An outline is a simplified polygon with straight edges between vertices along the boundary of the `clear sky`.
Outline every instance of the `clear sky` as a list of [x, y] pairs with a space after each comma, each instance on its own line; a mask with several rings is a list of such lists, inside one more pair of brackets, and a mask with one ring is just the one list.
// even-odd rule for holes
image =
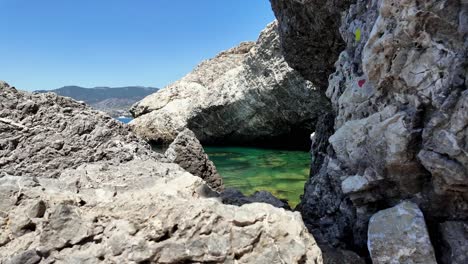
[[162, 87], [182, 77], [193, 69], [198, 63], [215, 55], [219, 52], [232, 47], [243, 41], [256, 39], [261, 31], [274, 17], [268, 0], [0, 0], [0, 80], [6, 81], [17, 88], [26, 90], [53, 89], [68, 85], [76, 85], [88, 87], [101, 86], [125, 86], [134, 85]]

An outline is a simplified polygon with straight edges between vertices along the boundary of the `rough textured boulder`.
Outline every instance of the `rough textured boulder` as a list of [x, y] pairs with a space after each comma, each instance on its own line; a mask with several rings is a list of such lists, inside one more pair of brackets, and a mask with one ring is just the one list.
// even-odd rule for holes
[[51, 178], [57, 177], [61, 171], [67, 168], [75, 168], [84, 163], [105, 160], [116, 164], [137, 158], [144, 159], [156, 157], [149, 146], [130, 132], [129, 127], [100, 112], [92, 110], [87, 106], [69, 98], [61, 97], [52, 93], [42, 94], [34, 94], [18, 91], [10, 87], [6, 83], [0, 82], [0, 175], [32, 175]]
[[202, 63], [192, 72], [180, 80], [141, 101], [133, 107], [132, 112], [136, 118], [132, 123], [135, 132], [148, 140], [159, 142], [172, 142], [179, 132], [185, 128], [192, 130], [200, 141], [204, 143], [280, 144], [287, 146], [298, 145], [302, 147], [309, 142], [309, 134], [314, 130], [317, 119], [329, 104], [313, 85], [288, 66], [280, 52], [277, 24], [272, 22], [261, 34], [256, 43], [245, 43], [238, 47], [224, 52], [212, 59]]
[[[278, 263], [282, 262], [322, 264], [321, 252], [312, 236], [308, 233], [299, 213], [294, 213], [265, 204], [256, 203], [240, 207], [222, 204], [217, 194], [209, 188], [201, 178], [192, 175], [176, 164], [168, 162], [163, 155], [153, 153], [148, 145], [129, 132], [127, 127], [72, 100], [51, 94], [34, 95], [16, 90], [1, 82], [0, 105], [0, 131], [2, 163], [0, 169], [0, 263], [190, 263], [197, 262], [220, 263]], [[19, 160], [9, 159], [14, 154]]]
[[[251, 204], [240, 207], [224, 205], [213, 198], [207, 198], [202, 180], [187, 173], [178, 174], [173, 171], [168, 175], [153, 175], [153, 181], [146, 181], [138, 187], [131, 182], [125, 187], [126, 180], [117, 178], [115, 182], [106, 182], [106, 178], [112, 177], [119, 168], [111, 169], [100, 174], [91, 190], [84, 187], [76, 189], [75, 185], [57, 191], [48, 186], [60, 186], [61, 181], [55, 179], [38, 183], [27, 177], [6, 177], [0, 179], [2, 192], [7, 188], [13, 193], [7, 201], [12, 203], [9, 207], [1, 206], [2, 215], [1, 234], [7, 238], [0, 247], [0, 260], [10, 260], [14, 263], [36, 263], [40, 260], [44, 263], [130, 263], [178, 263], [189, 262], [232, 263], [278, 263], [276, 262], [322, 264], [320, 250], [303, 224], [299, 213], [286, 212], [266, 204]], [[79, 170], [69, 171], [76, 179], [84, 179], [87, 171], [83, 168]], [[119, 190], [109, 191], [107, 184], [119, 182]], [[125, 177], [138, 179], [138, 174], [129, 173]], [[136, 168], [142, 164], [134, 164]]]
[[404, 202], [394, 207], [381, 211], [371, 217], [369, 224], [368, 237], [368, 245], [373, 264], [399, 263], [418, 264], [416, 263], [437, 264], [433, 248], [427, 230], [423, 214], [416, 204], [409, 202]]
[[[329, 122], [322, 122], [315, 135], [313, 146], [319, 146], [319, 160], [313, 163], [312, 176], [305, 186], [305, 193], [299, 207], [306, 223], [319, 241], [364, 250], [366, 245], [368, 221], [375, 212], [395, 205], [408, 198], [417, 203], [428, 220], [429, 230], [433, 235], [438, 233], [438, 224], [447, 221], [465, 221], [468, 217], [468, 112], [467, 67], [468, 3], [460, 0], [398, 1], [394, 0], [356, 1], [270, 0], [278, 18], [283, 50], [287, 62], [315, 84], [323, 84], [323, 79], [317, 72], [316, 65], [329, 65], [319, 55], [314, 56], [317, 50], [326, 45], [331, 46], [329, 56], [338, 58], [334, 72], [329, 77], [326, 93], [332, 104], [335, 117], [334, 130], [331, 134]], [[329, 42], [335, 43], [337, 30], [340, 34], [345, 46], [332, 46]], [[442, 252], [442, 243], [436, 245], [436, 252]], [[329, 139], [328, 148], [324, 139]], [[342, 9], [341, 18], [337, 13]]]
[[221, 191], [224, 189], [222, 177], [219, 174], [213, 162], [211, 161], [193, 132], [188, 129], [186, 129], [179, 133], [179, 134], [166, 151], [164, 156], [171, 162], [177, 164], [192, 174], [201, 178], [206, 181], [211, 188], [217, 191]]

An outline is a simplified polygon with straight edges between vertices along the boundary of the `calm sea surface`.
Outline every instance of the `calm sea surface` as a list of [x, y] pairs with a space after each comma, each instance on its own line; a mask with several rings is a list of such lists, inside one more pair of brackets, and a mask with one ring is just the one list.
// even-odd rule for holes
[[310, 161], [310, 156], [309, 152], [295, 151], [254, 148], [240, 147], [206, 147], [205, 150], [211, 159], [215, 164], [219, 172], [223, 176], [224, 182], [226, 187], [232, 187], [237, 189], [248, 195], [252, 194], [256, 191], [263, 190], [269, 191], [274, 195], [279, 198], [288, 200], [290, 206], [295, 207], [299, 202], [304, 189], [304, 185], [308, 177]]
[[[242, 147], [205, 147], [205, 150], [218, 169], [224, 180], [225, 186], [235, 188], [247, 195], [251, 195], [256, 191], [265, 190], [270, 192], [274, 195], [279, 198], [288, 200], [289, 204], [293, 207], [299, 203], [301, 194], [303, 194], [304, 184], [308, 177], [309, 172], [310, 156], [309, 152]], [[118, 120], [124, 123], [129, 123], [133, 118], [118, 118]]]

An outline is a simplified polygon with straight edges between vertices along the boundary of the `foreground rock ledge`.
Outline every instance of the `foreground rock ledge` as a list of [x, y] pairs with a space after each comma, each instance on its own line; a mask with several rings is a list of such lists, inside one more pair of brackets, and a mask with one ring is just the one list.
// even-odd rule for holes
[[50, 94], [35, 95], [18, 91], [4, 83], [0, 82], [0, 243], [0, 263], [173, 263], [196, 262], [225, 263], [301, 263], [322, 264], [321, 252], [312, 236], [307, 232], [299, 213], [290, 212], [265, 204], [250, 204], [240, 207], [222, 204], [213, 192], [201, 178], [192, 175], [176, 164], [167, 162], [166, 158], [151, 151], [150, 146], [136, 137], [125, 125], [70, 99]]

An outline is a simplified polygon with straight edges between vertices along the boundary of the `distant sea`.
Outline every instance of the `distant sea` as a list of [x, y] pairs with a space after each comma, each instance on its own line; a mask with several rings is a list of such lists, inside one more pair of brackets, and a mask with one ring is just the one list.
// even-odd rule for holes
[[123, 123], [127, 124], [133, 120], [133, 118], [127, 117], [119, 117], [116, 119]]

